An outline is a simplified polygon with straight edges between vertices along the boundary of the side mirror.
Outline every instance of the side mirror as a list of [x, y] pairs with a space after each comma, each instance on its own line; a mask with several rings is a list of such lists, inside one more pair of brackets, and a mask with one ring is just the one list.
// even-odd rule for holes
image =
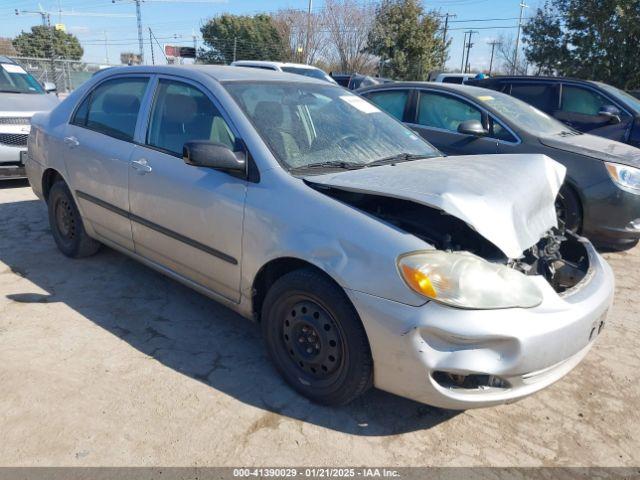
[[238, 159], [235, 153], [225, 145], [208, 141], [193, 141], [186, 143], [183, 147], [183, 159], [186, 164], [196, 166], [207, 167], [222, 171], [231, 174], [246, 176], [246, 161], [243, 159]]
[[597, 115], [608, 118], [610, 124], [617, 124], [621, 122], [621, 111], [616, 107], [612, 105], [606, 105], [601, 108]]
[[51, 82], [44, 82], [44, 84], [43, 86], [46, 93], [55, 92], [57, 91], [57, 87], [56, 87], [55, 83]]
[[461, 122], [457, 129], [458, 133], [480, 137], [487, 135], [488, 131], [484, 128], [480, 121], [474, 119]]

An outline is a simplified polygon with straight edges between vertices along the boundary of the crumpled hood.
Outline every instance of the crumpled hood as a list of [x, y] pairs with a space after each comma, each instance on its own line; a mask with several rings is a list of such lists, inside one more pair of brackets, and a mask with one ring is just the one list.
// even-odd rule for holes
[[580, 135], [573, 135], [562, 137], [541, 137], [540, 142], [549, 147], [611, 162], [623, 164], [634, 167], [640, 168], [640, 149], [626, 144], [595, 135], [585, 134]]
[[537, 243], [544, 233], [557, 224], [555, 200], [566, 173], [566, 168], [545, 155], [535, 154], [520, 155], [503, 155], [442, 157], [306, 177], [308, 183], [333, 187], [349, 191], [387, 196], [417, 202], [443, 211], [462, 220], [495, 245], [510, 258], [518, 258], [523, 251]]
[[0, 92], [0, 115], [5, 116], [10, 113], [24, 112], [29, 113], [44, 111], [48, 111], [56, 107], [59, 103], [58, 98], [52, 94], [24, 94]]

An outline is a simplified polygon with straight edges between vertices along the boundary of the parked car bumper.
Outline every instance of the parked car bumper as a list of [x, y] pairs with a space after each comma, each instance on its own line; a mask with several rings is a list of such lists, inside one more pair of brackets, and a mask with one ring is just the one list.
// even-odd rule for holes
[[11, 178], [24, 178], [26, 175], [24, 165], [21, 156], [21, 152], [26, 152], [27, 148], [26, 146], [12, 146], [0, 144], [0, 179]]
[[466, 409], [512, 402], [545, 388], [565, 375], [581, 361], [602, 329], [613, 298], [614, 280], [612, 271], [587, 240], [583, 239], [591, 262], [588, 276], [570, 291], [558, 295], [542, 277], [536, 277], [545, 298], [538, 307], [528, 309], [514, 308], [499, 310], [468, 310], [452, 308], [435, 302], [429, 302], [417, 308], [355, 291], [347, 292], [361, 317], [370, 340], [374, 362], [374, 383], [376, 387], [424, 403], [448, 409]]
[[629, 192], [617, 186], [611, 181], [607, 180], [585, 189], [583, 193], [585, 197], [589, 199], [585, 206], [582, 233], [597, 245], [602, 246], [617, 246], [634, 245], [640, 238], [640, 195]]

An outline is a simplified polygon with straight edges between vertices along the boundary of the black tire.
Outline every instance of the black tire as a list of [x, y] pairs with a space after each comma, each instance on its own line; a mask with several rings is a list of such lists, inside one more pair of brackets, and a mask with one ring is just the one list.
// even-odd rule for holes
[[50, 188], [48, 199], [48, 214], [50, 226], [55, 242], [60, 251], [65, 255], [72, 258], [77, 258], [86, 257], [94, 254], [100, 249], [101, 244], [87, 235], [83, 225], [82, 219], [74, 200], [66, 184], [62, 181], [58, 181]]
[[326, 405], [344, 405], [364, 393], [372, 384], [373, 363], [366, 333], [356, 311], [340, 287], [321, 274], [311, 269], [302, 269], [288, 273], [276, 281], [268, 291], [262, 309], [262, 329], [270, 357], [287, 382], [300, 393], [315, 402]]
[[582, 226], [582, 210], [580, 200], [571, 187], [563, 185], [560, 190], [556, 200], [556, 211], [559, 222], [563, 222], [565, 226], [565, 229], [574, 233], [580, 233]]

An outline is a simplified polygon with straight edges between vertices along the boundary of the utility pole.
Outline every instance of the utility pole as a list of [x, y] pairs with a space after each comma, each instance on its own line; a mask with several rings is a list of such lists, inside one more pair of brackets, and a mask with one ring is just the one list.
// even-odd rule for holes
[[489, 69], [488, 73], [489, 73], [490, 76], [492, 72], [492, 67], [494, 56], [495, 47], [502, 44], [501, 42], [494, 40], [490, 42], [487, 43], [492, 47], [491, 49], [491, 53]]
[[469, 60], [470, 50], [473, 45], [475, 45], [471, 42], [473, 33], [479, 33], [478, 31], [470, 30], [469, 31], [465, 32], [469, 34], [468, 41], [466, 45], [466, 61], [464, 65], [464, 69], [463, 73], [467, 73], [467, 70], [470, 69], [469, 66]]
[[151, 52], [152, 65], [155, 65], [154, 48], [153, 44], [152, 31], [150, 27], [148, 27], [149, 33], [149, 37]]
[[138, 33], [139, 50], [140, 60], [141, 64], [144, 63], [144, 53], [143, 38], [142, 29], [141, 6], [141, 0], [135, 0], [136, 4], [137, 27]]
[[312, 0], [309, 0], [308, 2], [307, 23], [306, 36], [305, 53], [306, 61], [305, 63], [309, 64], [310, 57], [309, 52], [311, 23], [312, 7]]
[[105, 29], [103, 32], [104, 36], [105, 54], [105, 60], [106, 64], [110, 64], [109, 58], [108, 41], [107, 32]]
[[461, 73], [464, 73], [465, 61], [465, 52], [467, 40], [467, 32], [464, 32], [463, 48], [462, 52], [462, 56], [461, 67], [460, 69]]
[[517, 65], [518, 59], [519, 45], [521, 30], [524, 8], [528, 8], [524, 0], [519, 4], [520, 8], [520, 13], [519, 17], [517, 34], [514, 55], [514, 60], [512, 68], [512, 74], [517, 74]]
[[441, 63], [442, 65], [441, 67], [443, 71], [445, 69], [446, 57], [446, 50], [447, 38], [448, 26], [449, 18], [454, 18], [458, 15], [455, 14], [451, 14], [447, 12], [445, 15], [445, 20], [443, 34], [443, 48], [444, 46]]
[[[141, 4], [143, 0], [132, 0], [136, 5], [137, 30], [138, 34], [139, 51], [140, 61], [142, 63], [144, 63], [144, 54], [143, 31], [141, 9]], [[111, 0], [111, 2], [115, 4], [118, 1], [127, 1], [128, 4], [130, 0]]]

